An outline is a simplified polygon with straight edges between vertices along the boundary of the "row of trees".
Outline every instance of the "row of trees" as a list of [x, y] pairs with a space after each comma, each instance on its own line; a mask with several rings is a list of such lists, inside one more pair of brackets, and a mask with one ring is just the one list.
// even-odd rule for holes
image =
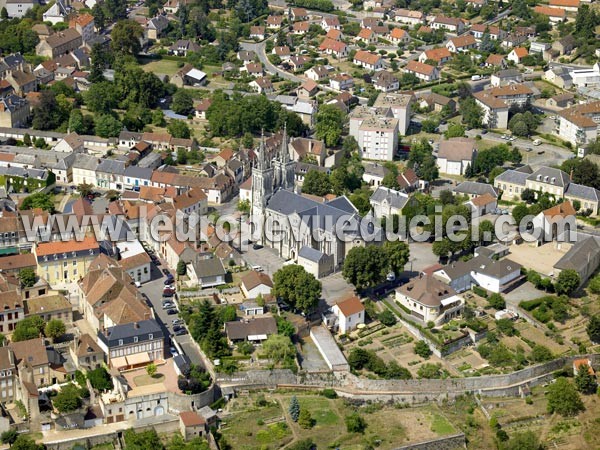
[[37, 338], [43, 335], [53, 340], [60, 338], [65, 334], [66, 330], [65, 323], [57, 319], [53, 319], [47, 322], [44, 321], [41, 317], [33, 315], [20, 320], [16, 325], [12, 335], [12, 340], [15, 342], [23, 341]]

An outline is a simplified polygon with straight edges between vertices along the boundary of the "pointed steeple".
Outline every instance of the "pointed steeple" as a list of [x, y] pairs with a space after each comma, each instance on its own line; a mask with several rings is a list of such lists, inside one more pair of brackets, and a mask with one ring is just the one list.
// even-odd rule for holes
[[280, 151], [280, 161], [284, 164], [289, 161], [288, 136], [287, 138], [287, 123], [284, 123], [284, 126], [282, 139]]
[[261, 130], [261, 137], [259, 149], [258, 160], [258, 169], [261, 170], [266, 170], [265, 145], [264, 130]]

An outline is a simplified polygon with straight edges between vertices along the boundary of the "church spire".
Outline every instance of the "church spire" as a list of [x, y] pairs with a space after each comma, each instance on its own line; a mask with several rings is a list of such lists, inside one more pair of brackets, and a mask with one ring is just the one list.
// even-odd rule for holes
[[265, 147], [264, 130], [261, 130], [261, 137], [259, 149], [258, 160], [258, 169], [261, 170], [265, 170], [266, 168]]
[[287, 123], [284, 123], [284, 126], [282, 139], [280, 151], [280, 159], [281, 163], [285, 163], [289, 161], [288, 136], [287, 138]]

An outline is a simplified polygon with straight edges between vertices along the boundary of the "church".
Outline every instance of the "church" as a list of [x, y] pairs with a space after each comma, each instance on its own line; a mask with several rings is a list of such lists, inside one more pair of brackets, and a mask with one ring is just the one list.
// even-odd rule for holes
[[[309, 267], [311, 263], [324, 267], [315, 270], [317, 278], [340, 268], [349, 250], [356, 246], [364, 246], [367, 238], [376, 241], [380, 240], [381, 230], [372, 223], [363, 221], [354, 205], [344, 196], [328, 200], [296, 192], [294, 180], [295, 162], [290, 159], [287, 132], [284, 128], [282, 143], [272, 159], [268, 160], [263, 136], [257, 153], [257, 159], [252, 171], [251, 209], [254, 226], [253, 235], [256, 241], [267, 247], [276, 249], [280, 257]], [[326, 266], [330, 270], [322, 270]]]

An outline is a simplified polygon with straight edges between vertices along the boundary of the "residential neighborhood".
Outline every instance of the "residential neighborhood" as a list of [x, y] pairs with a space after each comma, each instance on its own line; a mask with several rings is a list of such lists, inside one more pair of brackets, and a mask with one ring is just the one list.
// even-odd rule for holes
[[21, 450], [323, 449], [328, 448], [435, 449], [587, 449], [595, 447], [600, 415], [597, 403], [600, 356], [600, 3], [588, 0], [511, 1], [473, 0], [321, 0], [212, 2], [168, 0], [0, 1], [0, 303], [0, 443]]

